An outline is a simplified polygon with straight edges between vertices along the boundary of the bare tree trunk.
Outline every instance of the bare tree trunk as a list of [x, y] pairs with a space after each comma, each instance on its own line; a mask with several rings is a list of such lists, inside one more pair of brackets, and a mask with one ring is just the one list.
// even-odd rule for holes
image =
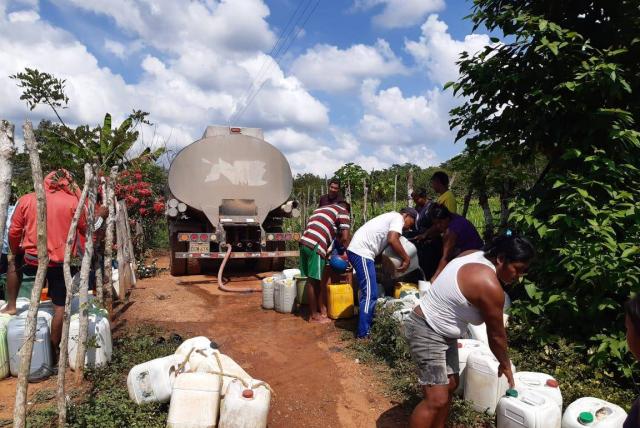
[[395, 174], [394, 179], [394, 190], [393, 203], [393, 207], [394, 211], [397, 210], [397, 182], [398, 176], [399, 175]]
[[37, 235], [38, 265], [29, 307], [24, 335], [25, 341], [20, 350], [21, 356], [20, 368], [17, 382], [14, 412], [14, 427], [21, 428], [26, 427], [26, 415], [28, 379], [36, 330], [36, 317], [42, 288], [45, 280], [49, 259], [47, 247], [47, 211], [42, 169], [38, 152], [38, 145], [34, 135], [31, 122], [27, 120], [23, 126], [25, 144], [28, 150], [37, 203]]
[[91, 166], [85, 163], [84, 170], [85, 180], [82, 192], [77, 205], [67, 236], [64, 255], [63, 270], [66, 289], [66, 295], [58, 365], [57, 392], [58, 422], [58, 427], [63, 428], [66, 423], [66, 405], [65, 382], [66, 367], [68, 355], [68, 346], [71, 303], [73, 295], [73, 280], [70, 267], [73, 246], [76, 241], [78, 223], [85, 205], [92, 173]]
[[484, 236], [485, 240], [490, 240], [493, 236], [493, 218], [488, 201], [488, 198], [484, 189], [480, 188], [478, 191], [479, 203], [483, 210], [485, 221], [485, 225]]
[[407, 206], [412, 207], [414, 206], [413, 201], [411, 197], [411, 195], [413, 192], [414, 181], [413, 178], [413, 170], [411, 167], [408, 172], [407, 179]]
[[345, 198], [347, 202], [351, 208], [350, 213], [350, 220], [353, 221], [353, 214], [352, 201], [351, 190], [350, 181], [351, 180], [347, 179], [347, 185]]
[[500, 228], [502, 229], [506, 228], [510, 212], [509, 209], [509, 201], [511, 194], [511, 180], [506, 179], [502, 185], [502, 190], [500, 196], [500, 204], [501, 208], [500, 219]]
[[115, 184], [117, 179], [118, 167], [115, 166], [111, 168], [109, 179], [107, 182], [105, 195], [109, 214], [107, 219], [105, 241], [104, 264], [104, 276], [107, 285], [105, 291], [105, 306], [110, 316], [112, 312], [113, 300], [113, 295], [111, 277], [112, 279], [112, 263], [113, 253], [114, 231], [116, 215], [115, 206]]
[[466, 218], [470, 204], [473, 192], [473, 188], [471, 187], [470, 186], [464, 198], [462, 216]]
[[81, 263], [79, 299], [80, 308], [79, 317], [79, 328], [76, 361], [76, 379], [79, 380], [83, 379], [88, 333], [88, 294], [89, 276], [93, 254], [94, 209], [96, 200], [97, 181], [95, 175], [96, 166], [92, 166], [87, 199], [88, 199], [86, 220], [87, 224], [85, 249]]
[[363, 222], [367, 222], [367, 206], [368, 186], [367, 188], [366, 178], [363, 178], [363, 213], [362, 211], [363, 217]]
[[14, 138], [14, 125], [3, 119], [0, 123], [0, 237], [4, 237], [7, 218], [7, 214], [11, 191], [11, 184], [13, 169], [12, 158], [15, 153]]

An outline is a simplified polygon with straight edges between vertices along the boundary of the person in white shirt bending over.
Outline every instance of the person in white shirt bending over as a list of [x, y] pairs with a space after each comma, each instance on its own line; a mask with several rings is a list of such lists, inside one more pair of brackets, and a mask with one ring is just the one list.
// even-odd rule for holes
[[483, 249], [465, 251], [448, 263], [437, 277], [430, 288], [404, 322], [404, 332], [418, 370], [418, 381], [422, 388], [424, 398], [413, 411], [410, 421], [410, 428], [443, 428], [447, 418], [453, 393], [459, 382], [459, 366], [457, 342], [470, 323], [475, 325], [486, 324], [490, 350], [499, 362], [499, 375], [505, 375], [511, 388], [515, 385], [507, 350], [507, 337], [503, 322], [504, 285], [512, 283], [525, 274], [534, 255], [534, 248], [526, 238], [514, 236], [508, 231]]
[[347, 249], [348, 258], [356, 274], [360, 289], [359, 310], [359, 319], [357, 333], [357, 338], [362, 338], [368, 335], [374, 315], [374, 311], [377, 297], [377, 286], [374, 259], [389, 245], [404, 260], [397, 271], [404, 272], [409, 267], [410, 259], [400, 242], [400, 237], [403, 231], [413, 228], [418, 212], [413, 208], [404, 208], [399, 212], [391, 212], [383, 214], [372, 219], [360, 227], [353, 236]]

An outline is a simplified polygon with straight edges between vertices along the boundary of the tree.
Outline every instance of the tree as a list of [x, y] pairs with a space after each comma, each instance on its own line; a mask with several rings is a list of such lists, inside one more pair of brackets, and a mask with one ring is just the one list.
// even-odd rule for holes
[[475, 0], [471, 18], [476, 27], [483, 25], [493, 32], [501, 31], [505, 36], [472, 57], [464, 53], [459, 61], [461, 76], [459, 81], [446, 85], [465, 98], [464, 104], [452, 110], [450, 125], [458, 128], [457, 139], [466, 139], [471, 154], [505, 154], [517, 164], [533, 163], [541, 155], [546, 165], [533, 187], [517, 195], [511, 220], [523, 233], [533, 238], [540, 256], [526, 285], [527, 302], [515, 312], [529, 322], [531, 334], [551, 343], [559, 333], [587, 344], [592, 363], [602, 364], [614, 359], [621, 370], [625, 367], [622, 303], [640, 284], [640, 226], [638, 189], [640, 185], [640, 133], [638, 128], [640, 80], [637, 58], [640, 53], [640, 10], [636, 1], [622, 0], [615, 2], [562, 2]]

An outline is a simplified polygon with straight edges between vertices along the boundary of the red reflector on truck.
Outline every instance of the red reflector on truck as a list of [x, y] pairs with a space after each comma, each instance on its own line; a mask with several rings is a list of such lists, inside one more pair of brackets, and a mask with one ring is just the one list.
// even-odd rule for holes
[[193, 241], [197, 241], [198, 239], [198, 235], [196, 234], [191, 234], [190, 236], [190, 240]]
[[201, 234], [200, 236], [200, 240], [204, 242], [204, 241], [208, 241], [209, 240], [209, 236], [206, 234]]
[[241, 128], [233, 127], [231, 129], [230, 127], [230, 132], [233, 133], [241, 133]]

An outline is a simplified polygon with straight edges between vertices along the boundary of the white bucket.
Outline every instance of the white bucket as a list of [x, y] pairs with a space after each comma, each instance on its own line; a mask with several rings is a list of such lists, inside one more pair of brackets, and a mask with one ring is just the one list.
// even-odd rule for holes
[[[490, 415], [494, 413], [499, 400], [505, 393], [509, 386], [505, 375], [498, 377], [499, 362], [491, 352], [484, 352], [479, 350], [470, 353], [467, 359], [464, 388], [464, 399], [470, 402], [473, 409], [479, 412], [483, 412], [487, 411]], [[512, 373], [516, 371], [512, 364]]]
[[298, 276], [301, 274], [300, 270], [296, 268], [291, 268], [293, 269], [286, 269], [282, 271], [283, 276], [288, 279], [292, 279], [296, 276]]
[[607, 401], [592, 397], [584, 397], [575, 401], [568, 406], [562, 418], [562, 428], [583, 428], [586, 426], [594, 426], [598, 428], [618, 428], [622, 427], [624, 422], [627, 417], [627, 413], [620, 407]]
[[[173, 354], [162, 358], [159, 358], [134, 366], [130, 371], [127, 378], [127, 386], [130, 398], [137, 404], [152, 402], [164, 403], [169, 401], [179, 365], [184, 362], [184, 358], [178, 355]], [[189, 371], [190, 367], [188, 362], [185, 363], [185, 371]]]
[[519, 390], [532, 390], [546, 397], [555, 403], [561, 412], [562, 410], [563, 400], [558, 382], [551, 376], [544, 373], [523, 371], [514, 374], [515, 387]]
[[479, 351], [487, 353], [491, 353], [491, 352], [487, 345], [480, 341], [473, 339], [458, 339], [458, 355], [460, 372], [459, 373], [459, 383], [454, 393], [458, 395], [462, 395], [464, 391], [464, 387], [466, 368], [468, 357], [472, 352]]
[[256, 386], [263, 382], [255, 380], [249, 382], [249, 388], [245, 387], [239, 380], [232, 380], [224, 391], [225, 391], [221, 406], [219, 428], [266, 428], [270, 403], [270, 390], [264, 385]]
[[184, 373], [177, 377], [174, 383], [170, 403], [169, 411], [167, 421], [167, 427], [176, 428], [208, 428], [215, 427], [218, 415], [220, 396], [220, 380], [219, 376], [207, 373]]
[[532, 390], [515, 388], [507, 391], [506, 395], [500, 398], [496, 411], [497, 421], [497, 428], [560, 428], [562, 415], [560, 410], [555, 403], [543, 395]]

